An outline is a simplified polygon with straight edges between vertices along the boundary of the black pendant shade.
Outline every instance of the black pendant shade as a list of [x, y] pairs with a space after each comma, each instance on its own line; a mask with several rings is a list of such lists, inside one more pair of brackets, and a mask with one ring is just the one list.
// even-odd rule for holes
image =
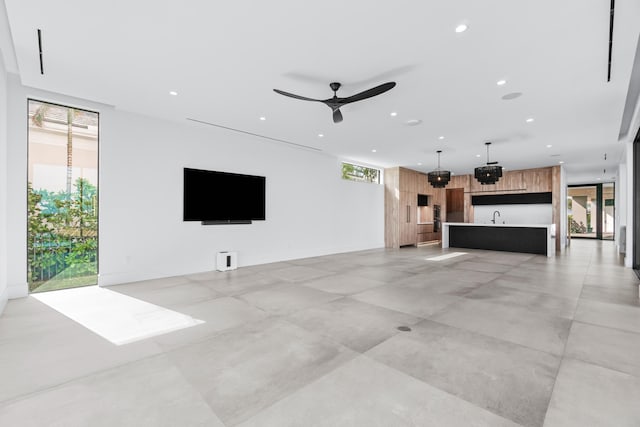
[[498, 165], [497, 166], [497, 162], [489, 162], [489, 146], [492, 142], [486, 142], [485, 144], [487, 147], [487, 162], [485, 166], [475, 167], [475, 177], [482, 185], [495, 184], [499, 179], [502, 175], [502, 166]]
[[444, 170], [440, 170], [440, 156], [441, 150], [438, 150], [438, 168], [434, 171], [428, 172], [427, 177], [430, 184], [435, 188], [444, 188], [449, 182], [451, 178], [451, 172]]
[[483, 185], [491, 184], [495, 184], [499, 179], [502, 175], [502, 167], [497, 165], [486, 165], [488, 166], [475, 167], [475, 178]]

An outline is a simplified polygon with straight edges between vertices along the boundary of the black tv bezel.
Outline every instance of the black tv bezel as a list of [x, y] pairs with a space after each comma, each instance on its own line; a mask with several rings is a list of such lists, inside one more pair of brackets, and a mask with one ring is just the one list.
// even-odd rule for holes
[[[215, 170], [203, 169], [188, 167], [183, 167], [183, 211], [182, 216], [183, 222], [200, 222], [204, 225], [233, 224], [250, 224], [254, 221], [266, 221], [266, 176], [245, 174]], [[194, 217], [187, 219], [185, 215], [186, 209], [187, 182], [186, 177], [187, 171], [191, 171], [209, 174], [212, 174], [236, 177], [247, 179], [247, 178], [261, 180], [262, 186], [262, 215], [258, 216], [253, 216], [249, 218], [240, 218], [212, 219], [211, 217], [201, 218], [194, 218]]]

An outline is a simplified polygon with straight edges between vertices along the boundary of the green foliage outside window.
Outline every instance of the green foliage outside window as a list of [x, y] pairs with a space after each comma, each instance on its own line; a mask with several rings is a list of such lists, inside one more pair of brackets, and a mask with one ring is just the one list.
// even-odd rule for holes
[[92, 281], [97, 271], [97, 212], [96, 208], [97, 192], [96, 186], [84, 179], [80, 178], [75, 181], [73, 190], [70, 194], [65, 191], [55, 192], [44, 190], [34, 190], [28, 182], [28, 237], [27, 241], [29, 270], [28, 274], [29, 290], [45, 290], [41, 286], [51, 280], [66, 278], [75, 278], [78, 283], [88, 280]]
[[342, 178], [348, 180], [365, 182], [374, 183], [380, 183], [380, 169], [370, 168], [363, 166], [342, 162]]
[[569, 215], [570, 231], [571, 234], [583, 234], [587, 233], [587, 228], [582, 221], [579, 223], [575, 220], [574, 220], [572, 215]]

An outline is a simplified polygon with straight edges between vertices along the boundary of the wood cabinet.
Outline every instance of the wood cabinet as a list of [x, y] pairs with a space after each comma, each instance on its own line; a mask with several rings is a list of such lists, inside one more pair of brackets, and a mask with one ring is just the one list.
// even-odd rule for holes
[[[440, 239], [440, 232], [433, 232], [433, 224], [418, 224], [419, 215], [418, 200], [418, 194], [429, 195], [429, 206], [419, 208], [428, 210], [422, 213], [420, 221], [433, 221], [433, 215], [431, 211], [434, 203], [444, 199], [428, 184], [427, 176], [423, 173], [399, 167], [385, 169], [385, 246], [392, 248], [420, 243]], [[444, 193], [443, 189], [437, 189]]]
[[409, 245], [415, 245], [417, 242], [417, 192], [411, 191], [404, 191], [400, 190], [400, 215], [399, 222], [400, 242], [400, 246]]
[[417, 196], [422, 180], [426, 181], [426, 176], [420, 172], [398, 167], [385, 169], [385, 246], [395, 248], [407, 245], [414, 245], [418, 243], [417, 228]]
[[418, 194], [418, 189], [419, 173], [408, 169], [400, 168], [399, 177], [399, 189], [402, 191], [412, 192]]
[[[428, 183], [428, 180], [426, 174], [424, 174], [418, 173], [418, 175], [417, 190], [418, 194], [429, 195], [431, 195], [431, 191], [433, 187]], [[432, 204], [431, 199], [428, 203]]]
[[437, 234], [439, 233], [434, 233], [433, 228], [433, 224], [418, 224], [417, 235], [417, 239], [418, 243], [429, 242], [427, 241], [437, 240]]

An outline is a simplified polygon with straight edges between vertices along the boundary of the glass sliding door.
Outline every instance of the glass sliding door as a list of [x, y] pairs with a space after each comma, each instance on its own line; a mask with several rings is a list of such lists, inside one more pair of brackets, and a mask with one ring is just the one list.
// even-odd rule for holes
[[614, 183], [606, 183], [602, 185], [602, 240], [613, 240], [615, 235], [615, 224], [614, 220], [615, 216], [615, 190]]
[[28, 213], [27, 243], [28, 279], [30, 293], [96, 284], [98, 271], [97, 257], [98, 245], [98, 137], [99, 113], [29, 99], [28, 104], [28, 185], [27, 189]]
[[596, 185], [587, 185], [583, 186], [568, 187], [568, 209], [570, 233], [571, 237], [586, 238], [596, 238], [596, 217], [597, 192]]
[[614, 239], [615, 234], [614, 211], [614, 195], [615, 191], [613, 183], [600, 184], [569, 186], [568, 191], [568, 215], [570, 235], [573, 238]]

